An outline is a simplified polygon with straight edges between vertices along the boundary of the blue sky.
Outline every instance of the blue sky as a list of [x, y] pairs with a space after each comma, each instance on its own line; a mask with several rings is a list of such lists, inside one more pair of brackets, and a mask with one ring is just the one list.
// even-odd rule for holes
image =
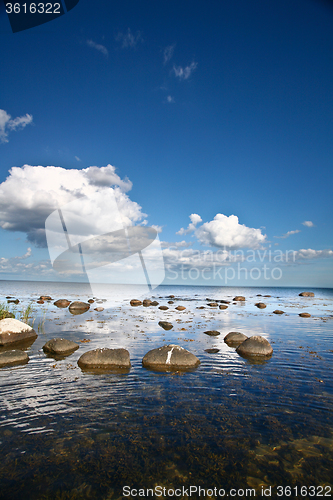
[[[0, 14], [1, 68], [0, 94], [0, 279], [75, 279], [69, 276], [60, 278], [52, 268], [43, 236], [45, 219], [53, 210], [55, 176], [63, 180], [59, 195], [63, 203], [75, 198], [75, 192], [86, 182], [98, 189], [95, 177], [103, 174], [114, 183], [108, 189], [118, 189], [127, 208], [128, 224], [147, 224], [158, 229], [167, 268], [167, 282], [182, 283], [181, 269], [189, 284], [332, 286], [333, 254], [332, 223], [333, 137], [333, 7], [329, 2], [312, 0], [292, 1], [154, 1], [92, 2], [81, 0], [77, 6], [61, 18], [32, 29], [13, 34], [4, 10]], [[243, 275], [225, 283], [225, 269], [236, 265], [237, 259], [250, 269], [266, 262], [270, 268], [278, 266], [283, 274], [277, 279]], [[233, 264], [227, 259], [220, 274], [201, 271], [206, 266], [203, 252], [229, 252], [229, 256], [240, 250]], [[268, 262], [268, 251], [284, 253], [279, 262]], [[192, 280], [185, 274], [192, 268], [198, 269], [198, 277]], [[295, 250], [292, 262], [285, 260], [287, 250]], [[257, 252], [256, 261], [249, 262], [250, 251]], [[80, 171], [73, 182], [68, 170]], [[71, 194], [64, 200], [60, 195], [65, 189]], [[94, 166], [100, 168], [109, 166], [107, 170], [85, 170]]]

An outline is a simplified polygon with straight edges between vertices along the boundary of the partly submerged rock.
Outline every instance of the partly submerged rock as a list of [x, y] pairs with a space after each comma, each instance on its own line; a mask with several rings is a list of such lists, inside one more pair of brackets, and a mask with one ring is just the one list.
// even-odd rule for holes
[[5, 367], [13, 366], [28, 363], [29, 359], [28, 354], [21, 350], [9, 350], [0, 353], [0, 368]]
[[212, 307], [216, 307], [219, 305], [215, 302], [211, 302], [206, 304], [209, 306]]
[[165, 330], [169, 330], [173, 328], [173, 326], [170, 322], [164, 321], [160, 321], [158, 324]]
[[43, 295], [44, 296], [40, 296], [39, 300], [42, 300], [47, 301], [52, 300], [51, 296]]
[[205, 353], [206, 352], [210, 354], [214, 354], [219, 352], [221, 350], [217, 348], [207, 348], [209, 349], [205, 349]]
[[213, 330], [211, 331], [205, 331], [204, 333], [207, 335], [212, 336], [216, 336], [220, 335], [220, 332], [218, 331]]
[[21, 342], [30, 339], [34, 339], [38, 337], [34, 329], [25, 323], [15, 319], [11, 318], [7, 318], [0, 320], [0, 345], [6, 345], [10, 343], [17, 342]]
[[156, 301], [152, 301], [150, 305], [153, 306], [157, 306], [160, 304]]
[[89, 299], [87, 302], [91, 304], [95, 302], [95, 300], [93, 299]]
[[134, 307], [139, 306], [143, 305], [142, 304], [142, 301], [141, 301], [137, 299], [133, 299], [130, 301], [130, 305]]
[[308, 318], [312, 316], [311, 315], [310, 313], [303, 312], [305, 313], [300, 313], [299, 316], [302, 317]]
[[168, 303], [169, 304], [174, 304], [174, 301], [173, 300], [169, 300]]
[[94, 310], [98, 312], [100, 312], [104, 311], [104, 308], [102, 307], [96, 307]]
[[76, 301], [75, 301], [70, 304], [69, 309], [70, 313], [74, 315], [78, 315], [83, 313], [90, 309], [90, 304], [84, 302]]
[[150, 351], [143, 357], [142, 362], [143, 366], [149, 368], [161, 371], [170, 370], [178, 370], [195, 368], [200, 364], [200, 360], [196, 356], [180, 346], [174, 344], [170, 344], [165, 346], [154, 349]]
[[106, 348], [102, 348], [89, 351], [85, 353], [79, 358], [78, 362], [78, 366], [83, 369], [102, 369], [106, 370], [119, 369], [128, 369], [131, 367], [130, 358], [129, 352], [125, 349], [121, 348], [112, 349]]
[[313, 297], [315, 296], [313, 292], [302, 292], [298, 295], [300, 296], [305, 297]]
[[56, 301], [55, 300], [54, 304], [56, 307], [61, 308], [65, 308], [69, 306], [71, 302], [72, 301], [70, 301], [66, 299], [60, 299]]
[[48, 354], [67, 355], [71, 353], [72, 353], [79, 348], [79, 345], [76, 343], [67, 339], [59, 338], [55, 338], [50, 340], [43, 346], [43, 351]]
[[182, 311], [186, 309], [186, 307], [184, 306], [177, 306], [175, 309], [179, 311]]
[[220, 310], [223, 310], [228, 309], [228, 306], [224, 304], [220, 304], [219, 307]]
[[247, 336], [240, 332], [229, 332], [224, 338], [224, 342], [228, 344], [227, 345], [234, 347], [236, 347], [243, 342], [248, 338]]
[[148, 307], [151, 306], [152, 301], [148, 299], [144, 299], [146, 300], [143, 300], [143, 305], [144, 307]]
[[261, 309], [266, 308], [266, 304], [265, 304], [261, 302], [257, 303], [256, 302], [255, 306]]
[[9, 299], [8, 301], [7, 299], [7, 303], [11, 303], [18, 304], [20, 302], [19, 299], [12, 299], [14, 300]]
[[238, 296], [234, 297], [233, 301], [245, 301], [245, 297], [243, 296]]
[[163, 305], [158, 307], [160, 308], [158, 309], [163, 310], [168, 310], [169, 308], [167, 306]]
[[237, 347], [236, 352], [240, 355], [244, 357], [259, 356], [272, 356], [273, 350], [270, 344], [264, 337], [260, 336], [253, 336], [248, 338]]
[[219, 303], [224, 304], [230, 304], [230, 301], [221, 299], [221, 300], [218, 301]]
[[284, 314], [284, 311], [280, 310], [274, 310], [273, 312], [274, 314], [278, 314], [279, 315]]

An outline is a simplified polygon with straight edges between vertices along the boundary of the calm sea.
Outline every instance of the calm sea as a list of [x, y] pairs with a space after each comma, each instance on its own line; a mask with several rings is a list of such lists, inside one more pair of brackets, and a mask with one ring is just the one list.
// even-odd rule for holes
[[[252, 288], [160, 286], [149, 295], [170, 308], [166, 312], [154, 307], [130, 307], [129, 300], [139, 296], [140, 289], [111, 290], [103, 286], [88, 312], [74, 317], [67, 309], [57, 309], [52, 301], [62, 298], [87, 301], [93, 295], [86, 284], [0, 281], [0, 302], [7, 303], [6, 296], [19, 298], [19, 304], [8, 304], [18, 319], [29, 304], [33, 307], [30, 320], [38, 334], [37, 340], [26, 350], [30, 358], [28, 365], [0, 369], [0, 436], [1, 450], [0, 473], [0, 498], [8, 500], [25, 499], [90, 499], [157, 498], [242, 498], [254, 492], [257, 497], [288, 498], [333, 497], [333, 381], [333, 289], [310, 289], [316, 294], [314, 298], [299, 297], [302, 288]], [[142, 368], [142, 358], [149, 350], [169, 343], [178, 344], [195, 354], [202, 362], [195, 371], [162, 373]], [[132, 366], [129, 374], [98, 374], [82, 372], [76, 364], [81, 354], [96, 347], [124, 347], [129, 350]], [[270, 359], [259, 363], [246, 360], [225, 344], [223, 338], [229, 331], [238, 331], [248, 335], [263, 335], [275, 349]], [[69, 357], [59, 360], [46, 356], [42, 349], [46, 341], [55, 337], [69, 338], [79, 343], [81, 347]], [[226, 310], [207, 307], [207, 299], [225, 299], [231, 302]], [[173, 323], [173, 329], [165, 332], [157, 323], [163, 319]], [[50, 295], [53, 300], [40, 305], [35, 302], [43, 294]], [[205, 330], [217, 330], [221, 333], [217, 338], [204, 335]], [[234, 295], [245, 295], [245, 303], [232, 303]], [[264, 301], [267, 309], [259, 309], [253, 304]], [[299, 312], [310, 312], [311, 318], [300, 318]], [[174, 308], [182, 304], [187, 308], [181, 313]], [[272, 314], [275, 309], [284, 310], [284, 315]], [[105, 307], [103, 312], [94, 311], [96, 305]], [[169, 295], [174, 295], [174, 304], [168, 304]]]

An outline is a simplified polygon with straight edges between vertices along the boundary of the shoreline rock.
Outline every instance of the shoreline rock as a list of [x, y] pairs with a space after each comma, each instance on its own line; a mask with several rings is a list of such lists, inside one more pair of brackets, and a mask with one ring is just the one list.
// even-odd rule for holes
[[244, 357], [254, 357], [258, 356], [263, 357], [269, 357], [273, 354], [273, 350], [270, 344], [264, 337], [260, 336], [253, 336], [248, 338], [237, 347], [236, 352], [240, 355]]
[[180, 346], [174, 344], [170, 344], [149, 351], [142, 359], [142, 363], [144, 367], [160, 371], [177, 370], [185, 370], [195, 368], [200, 364], [200, 360], [196, 356]]
[[14, 343], [37, 338], [37, 334], [34, 329], [25, 323], [15, 319], [11, 318], [8, 318], [0, 320], [0, 345], [6, 345], [10, 343]]
[[78, 361], [78, 366], [82, 369], [99, 369], [106, 370], [129, 369], [131, 365], [129, 352], [123, 348], [117, 348], [113, 349], [107, 348], [103, 348], [99, 349], [95, 349], [82, 354]]
[[0, 368], [2, 368], [19, 365], [23, 364], [27, 364], [29, 360], [29, 356], [24, 351], [20, 350], [9, 350], [0, 353]]
[[48, 354], [50, 354], [63, 355], [63, 356], [71, 354], [79, 348], [79, 345], [76, 343], [67, 339], [59, 338], [55, 338], [50, 340], [43, 346], [43, 351]]
[[316, 295], [312, 292], [301, 292], [299, 295], [299, 296], [304, 297], [313, 297]]
[[232, 347], [236, 347], [249, 338], [244, 334], [240, 332], [232, 332], [234, 331], [230, 332], [224, 337], [224, 341], [228, 346]]

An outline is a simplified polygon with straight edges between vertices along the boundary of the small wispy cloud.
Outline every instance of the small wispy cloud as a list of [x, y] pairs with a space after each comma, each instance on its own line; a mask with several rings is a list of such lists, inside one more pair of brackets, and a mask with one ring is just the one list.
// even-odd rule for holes
[[315, 226], [313, 222], [311, 221], [304, 221], [302, 224], [307, 227], [313, 227]]
[[165, 64], [172, 58], [176, 44], [174, 44], [169, 46], [168, 46], [165, 48], [163, 53], [164, 57], [164, 64]]
[[107, 57], [108, 57], [108, 51], [106, 47], [100, 44], [98, 44], [92, 40], [87, 40], [87, 45], [90, 47], [95, 49], [99, 51]]
[[80, 162], [83, 161], [77, 156], [75, 156], [75, 159]]
[[129, 27], [127, 31], [125, 34], [120, 32], [118, 34], [115, 38], [117, 42], [121, 42], [122, 46], [122, 48], [135, 48], [139, 42], [143, 42], [143, 39], [140, 31], [137, 31], [134, 35], [131, 31]]
[[290, 231], [289, 231], [283, 235], [281, 236], [273, 236], [276, 238], [284, 239], [294, 234], [300, 233], [302, 231], [300, 230], [292, 230]]
[[197, 214], [192, 214], [188, 217], [190, 217], [191, 222], [187, 228], [188, 229], [181, 228], [176, 234], [182, 235], [191, 233], [192, 232], [195, 230], [198, 223], [202, 222], [202, 218]]
[[175, 76], [181, 80], [187, 80], [195, 70], [197, 67], [197, 62], [192, 62], [189, 66], [187, 66], [184, 68], [181, 66], [176, 67], [174, 64], [173, 69]]
[[167, 97], [167, 102], [170, 103], [174, 103], [175, 102], [174, 97], [173, 97], [169, 95]]
[[19, 117], [14, 118], [16, 119], [11, 119], [11, 115], [10, 115], [4, 110], [0, 109], [0, 143], [8, 143], [8, 137], [9, 131], [14, 131], [18, 129], [22, 129], [33, 121], [33, 116], [29, 114]]

